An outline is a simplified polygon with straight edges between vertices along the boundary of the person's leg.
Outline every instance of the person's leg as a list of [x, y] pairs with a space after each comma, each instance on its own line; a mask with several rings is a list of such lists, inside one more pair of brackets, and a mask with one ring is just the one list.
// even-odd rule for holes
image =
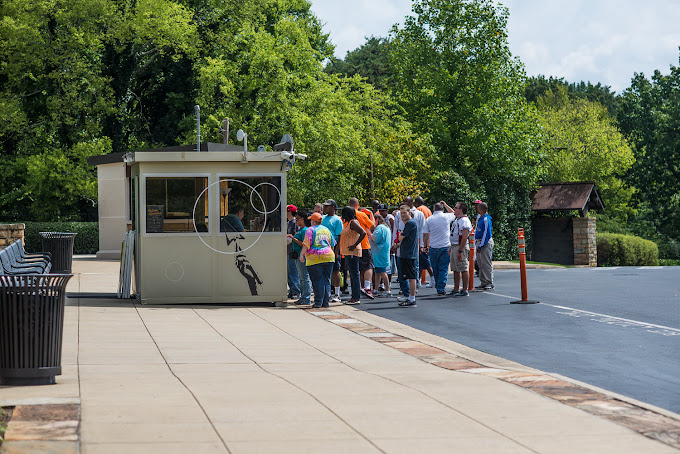
[[359, 258], [354, 256], [346, 257], [347, 261], [347, 265], [350, 277], [351, 283], [351, 302], [355, 302], [360, 301], [361, 292], [361, 288], [359, 268]]
[[341, 293], [340, 286], [340, 270], [341, 266], [340, 262], [340, 258], [338, 255], [333, 265], [333, 269], [331, 279], [331, 287], [332, 298], [335, 302], [339, 302]]
[[456, 292], [459, 290], [461, 278], [461, 274], [459, 271], [455, 271], [454, 269], [454, 287], [453, 291]]
[[403, 260], [399, 257], [397, 257], [397, 264], [399, 284], [402, 295], [407, 296], [409, 293], [409, 281], [403, 277]]
[[380, 274], [379, 283], [383, 283], [385, 287], [385, 292], [389, 293], [391, 292], [390, 283], [390, 279], [387, 273], [388, 272], [384, 272]]
[[333, 271], [334, 262], [327, 262], [322, 264], [322, 272], [323, 274], [322, 279], [324, 295], [322, 307], [329, 307], [329, 304], [331, 296], [331, 279]]
[[434, 270], [434, 276], [436, 284], [437, 293], [444, 293], [448, 278], [449, 258], [447, 246], [444, 248], [431, 248], [429, 255], [431, 264]]
[[288, 286], [289, 290], [289, 296], [300, 295], [299, 278], [297, 270], [297, 266], [295, 262], [299, 260], [296, 259], [287, 259]]
[[310, 277], [314, 293], [314, 307], [321, 307], [323, 300], [323, 285], [321, 281], [322, 275], [321, 264], [307, 266], [307, 270]]
[[488, 244], [483, 248], [477, 250], [477, 258], [479, 265], [479, 270], [480, 286], [483, 287], [493, 284], [492, 276], [491, 263], [491, 250]]
[[298, 260], [296, 262], [300, 284], [300, 298], [298, 304], [311, 304], [311, 283], [306, 265]]

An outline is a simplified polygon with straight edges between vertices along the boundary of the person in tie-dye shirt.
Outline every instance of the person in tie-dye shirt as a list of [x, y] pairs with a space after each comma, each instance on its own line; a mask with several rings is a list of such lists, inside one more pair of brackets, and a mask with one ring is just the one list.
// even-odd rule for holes
[[314, 213], [308, 218], [311, 222], [312, 226], [307, 229], [302, 249], [299, 260], [306, 263], [308, 273], [310, 277], [314, 291], [314, 295], [315, 303], [313, 307], [328, 307], [331, 293], [331, 277], [335, 260], [334, 248], [336, 241], [329, 229], [321, 225], [323, 219], [320, 213]]

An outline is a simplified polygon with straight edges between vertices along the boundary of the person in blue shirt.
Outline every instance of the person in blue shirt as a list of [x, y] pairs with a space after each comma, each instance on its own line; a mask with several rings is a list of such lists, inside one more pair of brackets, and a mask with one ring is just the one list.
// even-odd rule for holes
[[476, 258], [479, 265], [479, 272], [480, 284], [476, 289], [487, 290], [494, 289], [493, 278], [493, 267], [492, 262], [494, 242], [492, 236], [492, 219], [488, 212], [488, 207], [486, 203], [483, 202], [476, 204], [476, 209], [480, 216], [477, 225], [475, 232], [476, 254]]
[[334, 292], [330, 300], [331, 303], [336, 303], [341, 302], [340, 295], [340, 271], [341, 267], [340, 262], [341, 258], [339, 252], [339, 238], [344, 226], [341, 218], [337, 214], [338, 209], [337, 204], [334, 199], [328, 199], [323, 204], [323, 208], [324, 216], [321, 224], [329, 229], [333, 235], [336, 241], [336, 245], [335, 254], [336, 258], [331, 279], [331, 285]]
[[416, 303], [415, 299], [417, 275], [417, 267], [416, 262], [419, 252], [419, 242], [418, 225], [415, 219], [412, 218], [412, 214], [409, 206], [404, 204], [400, 206], [400, 215], [404, 225], [403, 231], [398, 235], [397, 240], [399, 247], [399, 254], [401, 279], [408, 281], [409, 296], [397, 298], [400, 307], [415, 307]]
[[377, 213], [374, 216], [376, 227], [373, 233], [373, 240], [374, 244], [373, 259], [375, 268], [374, 271], [377, 281], [376, 289], [379, 289], [382, 283], [385, 289], [384, 291], [378, 290], [376, 295], [382, 297], [391, 296], [390, 284], [387, 272], [390, 266], [390, 250], [392, 243], [392, 234], [390, 229], [385, 223], [385, 221], [381, 214]]

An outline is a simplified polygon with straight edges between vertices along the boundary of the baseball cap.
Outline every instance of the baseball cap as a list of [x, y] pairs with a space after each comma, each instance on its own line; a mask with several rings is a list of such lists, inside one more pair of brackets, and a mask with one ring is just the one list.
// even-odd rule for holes
[[287, 206], [287, 211], [295, 213], [296, 211], [297, 213], [297, 207], [294, 205], [291, 204]]
[[472, 204], [473, 205], [479, 204], [484, 202], [483, 201], [478, 199], [479, 200], [475, 200]]
[[388, 205], [383, 203], [384, 204], [380, 204], [379, 209], [380, 210], [386, 210], [386, 212], [389, 208]]
[[332, 206], [336, 209], [338, 208], [336, 203], [335, 200], [331, 199], [327, 199], [323, 204], [324, 205], [328, 205]]
[[322, 215], [320, 213], [316, 212], [310, 216], [306, 219], [313, 220], [319, 222], [321, 222], [323, 219]]

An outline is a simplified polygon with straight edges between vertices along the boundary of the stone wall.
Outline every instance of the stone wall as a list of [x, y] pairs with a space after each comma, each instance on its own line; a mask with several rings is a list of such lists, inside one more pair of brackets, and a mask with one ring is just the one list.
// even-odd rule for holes
[[0, 224], [0, 250], [3, 249], [19, 239], [25, 244], [24, 237], [25, 224]]
[[592, 217], [581, 217], [573, 219], [573, 233], [574, 255], [574, 265], [586, 265], [592, 267], [597, 267], [596, 223], [596, 218]]

